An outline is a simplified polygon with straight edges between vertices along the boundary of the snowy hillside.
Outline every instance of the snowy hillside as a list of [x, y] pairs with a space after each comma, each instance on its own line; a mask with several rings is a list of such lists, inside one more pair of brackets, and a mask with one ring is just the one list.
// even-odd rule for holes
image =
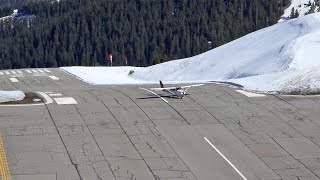
[[[210, 81], [214, 80], [234, 82], [243, 85], [245, 89], [264, 91], [284, 91], [288, 92], [293, 91], [311, 92], [320, 90], [320, 53], [316, 50], [320, 49], [320, 13], [315, 13], [310, 15], [281, 23], [252, 33], [234, 41], [202, 54], [190, 58], [172, 61], [144, 68], [135, 68], [133, 74], [128, 75], [129, 67], [124, 67], [127, 69], [120, 72], [121, 66], [117, 69], [105, 67], [95, 70], [95, 73], [100, 73], [99, 82], [94, 82], [90, 79], [97, 77], [97, 74], [89, 78], [81, 75], [85, 73], [90, 76], [89, 71], [92, 72], [92, 69], [73, 67], [67, 67], [63, 69], [93, 84], [122, 84], [153, 83], [162, 80], [167, 83], [170, 82], [185, 82]], [[121, 76], [121, 80], [114, 80]]]
[[[294, 13], [297, 10], [299, 17], [303, 16], [311, 11], [317, 12], [318, 8], [319, 8], [316, 4], [318, 0], [291, 0], [291, 3], [289, 7], [285, 9], [285, 11], [283, 15], [281, 17], [279, 21], [280, 22], [282, 22], [286, 20], [290, 19], [290, 16], [292, 12], [293, 7], [294, 9]], [[314, 9], [311, 8], [314, 6]]]

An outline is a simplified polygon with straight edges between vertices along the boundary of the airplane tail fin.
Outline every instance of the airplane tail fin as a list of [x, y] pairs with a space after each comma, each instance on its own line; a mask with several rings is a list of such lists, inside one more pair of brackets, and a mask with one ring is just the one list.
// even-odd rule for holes
[[164, 86], [161, 80], [160, 82], [160, 88], [164, 88]]

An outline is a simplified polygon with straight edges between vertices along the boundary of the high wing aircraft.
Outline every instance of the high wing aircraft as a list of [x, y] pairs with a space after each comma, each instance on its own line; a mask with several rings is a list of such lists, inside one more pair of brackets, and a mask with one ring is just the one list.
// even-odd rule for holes
[[139, 89], [145, 90], [157, 96], [166, 102], [169, 102], [156, 93], [158, 91], [163, 91], [168, 93], [171, 94], [171, 97], [176, 97], [182, 99], [183, 96], [186, 95], [186, 92], [189, 88], [194, 87], [201, 86], [205, 84], [197, 84], [185, 86], [177, 87], [164, 87], [164, 86], [161, 80], [160, 83], [160, 88], [152, 88], [148, 89], [142, 88]]

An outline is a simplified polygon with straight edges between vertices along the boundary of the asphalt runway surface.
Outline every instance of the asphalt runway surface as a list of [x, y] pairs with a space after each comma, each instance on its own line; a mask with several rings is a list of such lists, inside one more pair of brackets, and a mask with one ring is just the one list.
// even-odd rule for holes
[[[22, 106], [0, 106], [0, 131], [10, 175], [1, 170], [2, 180], [9, 177], [19, 180], [128, 180], [150, 180], [154, 179], [169, 180], [274, 180], [303, 180], [320, 179], [320, 96], [285, 96], [269, 95], [262, 97], [248, 97], [231, 87], [214, 84], [205, 84], [204, 86], [191, 88], [183, 99], [167, 98], [167, 103], [138, 88], [140, 86], [95, 86], [89, 85], [58, 69], [22, 69], [18, 70], [0, 71], [0, 90], [21, 90], [25, 92], [39, 92], [46, 97], [47, 103], [33, 104]], [[143, 88], [154, 87], [159, 85], [148, 85]]]

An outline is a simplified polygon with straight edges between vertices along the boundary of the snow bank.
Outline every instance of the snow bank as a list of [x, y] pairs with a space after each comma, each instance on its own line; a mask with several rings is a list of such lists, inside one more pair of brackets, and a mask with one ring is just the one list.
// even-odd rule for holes
[[[320, 47], [320, 13], [315, 13], [307, 16], [284, 22], [252, 33], [229, 43], [197, 56], [168, 62], [144, 68], [128, 67], [106, 67], [102, 68], [88, 67], [78, 67], [62, 68], [66, 71], [91, 84], [130, 84], [153, 83], [162, 80], [166, 83], [210, 81], [226, 81], [238, 83], [244, 86], [244, 89], [264, 91], [295, 91], [303, 89], [307, 91], [319, 89], [320, 65], [320, 53], [317, 52]], [[128, 75], [129, 70], [134, 70], [134, 74]]]
[[261, 75], [238, 79], [231, 80], [232, 82], [240, 84], [247, 90], [254, 91], [272, 92], [277, 93], [292, 93], [311, 94], [320, 92], [320, 67], [315, 67], [313, 68], [307, 68], [302, 70], [292, 71], [287, 71], [270, 74]]
[[12, 101], [19, 101], [24, 99], [25, 95], [22, 91], [0, 91], [0, 103]]
[[96, 85], [111, 84], [139, 84], [143, 83], [143, 81], [134, 79], [129, 77], [128, 75], [131, 71], [135, 71], [141, 68], [136, 67], [79, 67], [76, 66], [72, 67], [62, 67], [61, 69], [65, 71], [90, 84]]

